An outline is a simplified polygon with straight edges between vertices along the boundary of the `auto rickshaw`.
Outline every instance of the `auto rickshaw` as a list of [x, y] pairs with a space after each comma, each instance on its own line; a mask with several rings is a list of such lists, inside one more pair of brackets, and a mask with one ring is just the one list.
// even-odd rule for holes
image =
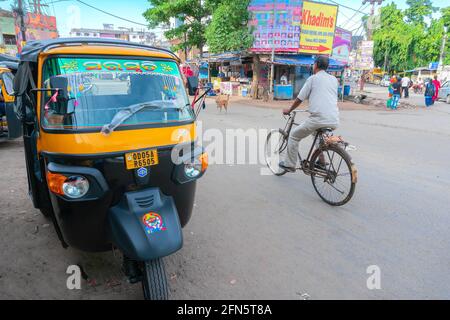
[[17, 64], [11, 63], [4, 63], [0, 61], [0, 140], [8, 140], [18, 138], [21, 136], [21, 130], [22, 126], [20, 122], [17, 118], [14, 111], [14, 92], [13, 87], [14, 73], [17, 69]]
[[131, 283], [142, 282], [145, 299], [157, 300], [168, 298], [167, 282], [162, 258], [177, 252], [183, 245], [182, 229], [190, 220], [193, 209], [197, 180], [203, 176], [208, 166], [208, 159], [202, 148], [196, 145], [196, 112], [189, 103], [177, 56], [166, 50], [122, 41], [84, 38], [73, 38], [30, 42], [23, 49], [19, 69], [15, 79], [16, 104], [17, 114], [23, 124], [24, 142], [30, 195], [35, 207], [52, 220], [63, 247], [71, 246], [86, 252], [101, 252], [119, 249], [124, 255], [123, 270]]

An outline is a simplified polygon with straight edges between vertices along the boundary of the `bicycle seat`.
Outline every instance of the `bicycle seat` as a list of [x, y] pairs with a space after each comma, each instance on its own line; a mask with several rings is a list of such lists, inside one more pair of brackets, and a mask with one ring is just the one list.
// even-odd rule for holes
[[322, 133], [334, 132], [332, 131], [336, 130], [331, 128], [325, 127], [323, 128], [321, 128], [317, 130], [317, 132]]

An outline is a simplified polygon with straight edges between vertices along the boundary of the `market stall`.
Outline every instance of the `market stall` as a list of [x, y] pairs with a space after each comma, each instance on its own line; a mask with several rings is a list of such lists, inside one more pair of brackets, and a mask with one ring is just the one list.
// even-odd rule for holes
[[[297, 96], [306, 81], [313, 73], [314, 57], [311, 55], [276, 55], [274, 61], [269, 62], [275, 64], [274, 91], [274, 99], [283, 100], [290, 100]], [[342, 94], [343, 88], [343, 83], [342, 79], [346, 65], [331, 58], [330, 59], [330, 64], [328, 72], [336, 77], [341, 85], [340, 94]], [[287, 77], [287, 83], [284, 81]]]

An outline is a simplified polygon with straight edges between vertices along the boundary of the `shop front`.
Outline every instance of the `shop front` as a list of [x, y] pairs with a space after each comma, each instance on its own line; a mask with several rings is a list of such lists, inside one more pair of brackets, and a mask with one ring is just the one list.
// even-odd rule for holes
[[[274, 99], [279, 100], [291, 100], [298, 95], [307, 80], [313, 73], [314, 57], [310, 55], [276, 55], [274, 61], [269, 61], [269, 63], [273, 63], [275, 68], [274, 77]], [[331, 58], [330, 59], [330, 65], [328, 72], [336, 76], [340, 84], [342, 77], [346, 65]]]

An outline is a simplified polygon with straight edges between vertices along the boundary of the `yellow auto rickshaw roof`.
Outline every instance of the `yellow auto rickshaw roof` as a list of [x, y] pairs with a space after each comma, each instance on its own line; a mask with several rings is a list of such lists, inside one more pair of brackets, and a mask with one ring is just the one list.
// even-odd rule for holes
[[156, 58], [163, 58], [176, 60], [175, 56], [161, 51], [145, 49], [129, 47], [112, 46], [92, 45], [80, 45], [76, 46], [64, 46], [53, 48], [41, 53], [40, 56], [43, 57], [51, 55], [60, 55], [58, 54], [67, 55], [106, 55], [129, 56], [136, 56]]
[[0, 73], [11, 72], [11, 70], [5, 67], [0, 66]]

